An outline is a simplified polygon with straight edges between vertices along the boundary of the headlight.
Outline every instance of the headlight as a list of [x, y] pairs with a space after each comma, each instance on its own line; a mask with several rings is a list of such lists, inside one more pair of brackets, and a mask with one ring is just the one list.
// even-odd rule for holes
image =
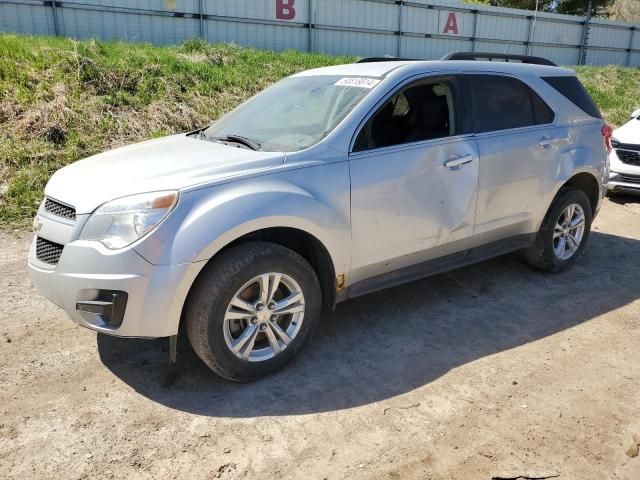
[[84, 226], [80, 235], [80, 240], [95, 240], [100, 242], [109, 249], [119, 249], [131, 244], [142, 237], [159, 224], [167, 217], [177, 203], [178, 197], [178, 191], [161, 191], [134, 195], [121, 198], [105, 203], [96, 209], [91, 215]]

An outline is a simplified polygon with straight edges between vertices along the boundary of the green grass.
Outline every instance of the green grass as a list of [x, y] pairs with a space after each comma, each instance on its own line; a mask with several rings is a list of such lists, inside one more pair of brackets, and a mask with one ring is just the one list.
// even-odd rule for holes
[[26, 225], [33, 216], [42, 197], [44, 185], [55, 170], [78, 159], [118, 146], [203, 126], [275, 81], [298, 71], [327, 65], [352, 62], [354, 57], [335, 57], [291, 51], [280, 53], [228, 45], [210, 45], [195, 39], [173, 47], [156, 47], [145, 44], [132, 44], [119, 42], [75, 41], [60, 38], [0, 35], [0, 226], [14, 228]]
[[600, 109], [606, 121], [616, 128], [626, 122], [632, 112], [640, 107], [640, 68], [627, 68], [616, 66], [596, 67], [588, 66], [574, 67], [580, 79]]
[[[55, 170], [78, 159], [121, 145], [204, 126], [250, 96], [283, 77], [298, 71], [326, 65], [352, 62], [354, 57], [339, 57], [290, 51], [278, 53], [229, 45], [211, 45], [193, 39], [179, 46], [163, 47], [119, 42], [75, 41], [67, 39], [0, 34], [0, 227], [18, 228], [27, 224], [35, 213], [47, 180]], [[640, 73], [637, 69], [580, 67], [578, 73], [610, 123], [618, 126], [637, 105], [633, 103], [640, 95]]]

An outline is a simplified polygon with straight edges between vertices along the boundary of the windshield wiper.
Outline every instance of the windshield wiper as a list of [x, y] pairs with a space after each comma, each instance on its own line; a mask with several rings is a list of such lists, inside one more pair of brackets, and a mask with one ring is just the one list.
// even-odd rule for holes
[[261, 144], [243, 136], [232, 134], [225, 135], [227, 136], [212, 137], [213, 140], [227, 141], [242, 144], [256, 151], [261, 150]]

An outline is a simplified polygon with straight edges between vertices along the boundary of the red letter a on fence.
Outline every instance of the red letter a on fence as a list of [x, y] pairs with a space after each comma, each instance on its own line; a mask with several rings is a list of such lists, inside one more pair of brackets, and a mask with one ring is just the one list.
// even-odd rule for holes
[[283, 20], [293, 20], [296, 14], [294, 6], [296, 0], [276, 0], [276, 19]]
[[448, 15], [443, 32], [441, 33], [452, 33], [457, 35], [459, 33], [458, 31], [457, 20], [455, 14], [456, 13], [450, 12]]

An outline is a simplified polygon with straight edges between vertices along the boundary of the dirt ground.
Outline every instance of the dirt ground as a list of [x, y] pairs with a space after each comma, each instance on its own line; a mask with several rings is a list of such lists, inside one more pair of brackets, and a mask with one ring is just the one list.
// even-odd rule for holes
[[97, 335], [74, 325], [64, 313], [36, 294], [24, 272], [29, 235], [0, 235], [0, 478], [240, 478], [282, 479], [297, 478], [478, 479], [556, 476], [561, 479], [640, 479], [640, 308], [640, 199], [624, 198], [606, 202], [596, 221], [587, 252], [572, 270], [555, 276], [534, 272], [513, 255], [346, 302], [324, 321], [317, 339], [295, 363], [280, 373], [252, 384], [238, 385], [222, 381], [204, 367], [185, 344], [181, 344], [177, 365], [169, 366], [166, 341], [125, 340]]

